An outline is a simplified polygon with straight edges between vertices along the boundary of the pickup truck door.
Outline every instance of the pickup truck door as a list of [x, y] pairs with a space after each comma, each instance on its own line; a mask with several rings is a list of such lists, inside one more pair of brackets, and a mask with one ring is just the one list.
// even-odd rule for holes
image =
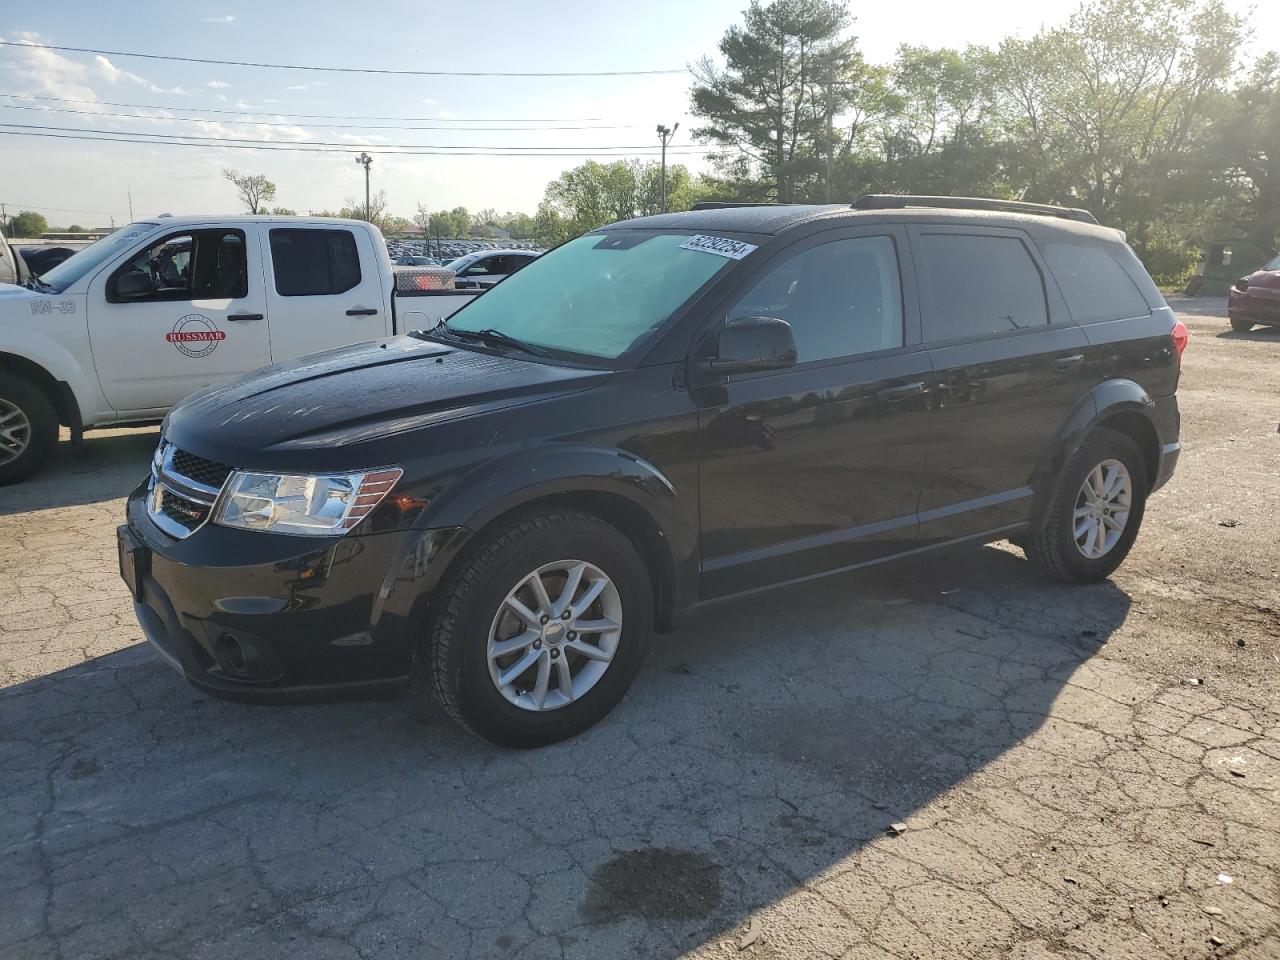
[[271, 321], [271, 359], [275, 362], [388, 335], [390, 291], [384, 291], [380, 271], [375, 267], [387, 253], [374, 247], [371, 233], [338, 226], [312, 227], [268, 227], [261, 241], [266, 264], [267, 306]]
[[167, 409], [202, 386], [266, 365], [271, 358], [256, 229], [252, 224], [237, 227], [176, 230], [149, 241], [113, 270], [103, 270], [92, 280], [88, 295], [88, 325], [96, 370], [106, 400], [117, 413], [142, 415]]

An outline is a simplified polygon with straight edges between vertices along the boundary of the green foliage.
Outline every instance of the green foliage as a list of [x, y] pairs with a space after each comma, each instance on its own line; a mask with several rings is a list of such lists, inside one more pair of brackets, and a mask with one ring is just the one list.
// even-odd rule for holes
[[249, 213], [254, 215], [267, 212], [267, 205], [276, 197], [277, 186], [264, 175], [243, 174], [231, 168], [227, 168], [222, 171], [222, 176], [236, 188], [240, 199]]
[[48, 221], [42, 214], [32, 211], [23, 211], [10, 218], [6, 234], [9, 239], [24, 238], [38, 238], [49, 229]]
[[[533, 220], [533, 236], [547, 244], [556, 244], [615, 221], [661, 213], [661, 167], [660, 163], [620, 160], [609, 164], [588, 161], [563, 173], [548, 185], [543, 199]], [[682, 164], [667, 166], [667, 209], [673, 211], [689, 209], [700, 196], [701, 186]]]
[[868, 191], [993, 196], [1086, 206], [1103, 222], [1126, 229], [1135, 247], [1161, 277], [1180, 278], [1205, 239], [1243, 234], [1272, 245], [1280, 228], [1280, 56], [1268, 54], [1232, 89], [1244, 26], [1219, 0], [1086, 0], [1061, 27], [1045, 28], [1028, 39], [1009, 37], [996, 48], [934, 49], [904, 45], [888, 69], [867, 65], [846, 33], [846, 4], [821, 0], [753, 0], [740, 25], [730, 28], [719, 45], [722, 68], [705, 59], [694, 69], [693, 110], [704, 121], [694, 135], [721, 149], [712, 158], [717, 174], [705, 182], [737, 199], [850, 200]]
[[1194, 241], [1169, 223], [1161, 222], [1153, 225], [1148, 233], [1142, 252], [1142, 258], [1147, 269], [1158, 286], [1182, 288], [1192, 276], [1201, 253], [1201, 244]]
[[278, 206], [271, 209], [269, 212], [274, 215], [285, 216], [296, 216], [297, 214], [296, 210]]

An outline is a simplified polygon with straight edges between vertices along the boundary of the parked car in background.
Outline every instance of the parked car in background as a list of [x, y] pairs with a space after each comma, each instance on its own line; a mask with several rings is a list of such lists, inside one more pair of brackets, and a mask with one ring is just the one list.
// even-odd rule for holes
[[408, 254], [406, 253], [399, 256], [395, 261], [397, 266], [437, 266], [441, 265], [440, 260], [434, 257], [422, 255]]
[[20, 255], [16, 261], [26, 287], [0, 285], [0, 484], [21, 480], [37, 470], [56, 442], [59, 425], [68, 427], [76, 444], [86, 428], [159, 420], [171, 406], [195, 390], [270, 363], [399, 332], [430, 327], [480, 292], [455, 290], [450, 271], [437, 267], [392, 267], [378, 228], [360, 221], [316, 218], [251, 216], [222, 218], [158, 218], [124, 226], [35, 278]]
[[456, 286], [461, 289], [492, 285], [522, 269], [541, 255], [534, 251], [501, 249], [471, 253], [451, 261], [445, 265], [456, 273]]
[[1276, 256], [1255, 272], [1234, 282], [1228, 296], [1228, 313], [1232, 329], [1243, 332], [1252, 329], [1254, 325], [1280, 326], [1280, 256]]
[[650, 637], [699, 605], [947, 546], [1013, 539], [1044, 572], [1068, 582], [1099, 582], [1119, 566], [1137, 537], [1148, 496], [1170, 478], [1180, 453], [1177, 387], [1186, 333], [1118, 230], [1100, 227], [1085, 211], [994, 201], [869, 197], [855, 205], [712, 208], [616, 223], [567, 242], [467, 305], [440, 327], [284, 364], [196, 394], [168, 415], [149, 477], [130, 497], [118, 538], [121, 568], [145, 636], [200, 690], [247, 702], [369, 696], [404, 691], [416, 669], [452, 718], [492, 741], [525, 748], [581, 733], [615, 707], [638, 672]]

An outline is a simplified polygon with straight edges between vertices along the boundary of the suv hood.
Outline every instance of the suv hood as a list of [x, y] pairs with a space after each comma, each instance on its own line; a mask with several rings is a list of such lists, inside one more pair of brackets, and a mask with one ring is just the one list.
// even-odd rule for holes
[[314, 355], [272, 367], [199, 391], [174, 408], [166, 419], [163, 435], [178, 447], [235, 467], [272, 466], [272, 452], [321, 452], [396, 435], [442, 422], [587, 389], [606, 377], [608, 372], [500, 356], [402, 335], [386, 341], [375, 341]]

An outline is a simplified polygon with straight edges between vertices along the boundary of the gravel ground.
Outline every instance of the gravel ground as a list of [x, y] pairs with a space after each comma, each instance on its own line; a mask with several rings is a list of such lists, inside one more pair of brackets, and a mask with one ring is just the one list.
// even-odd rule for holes
[[1015, 548], [996, 547], [804, 586], [711, 611], [658, 642], [630, 696], [604, 724], [575, 741], [532, 753], [501, 752], [457, 733], [424, 701], [303, 708], [250, 708], [207, 699], [188, 687], [142, 642], [116, 571], [114, 526], [155, 442], [154, 430], [92, 435], [79, 453], [62, 444], [53, 467], [34, 482], [0, 491], [0, 958], [225, 958], [753, 957], [944, 958], [985, 957], [1280, 958], [1280, 951], [1280, 332], [1229, 333], [1221, 301], [1177, 301], [1192, 332], [1181, 394], [1186, 449], [1176, 479], [1152, 501], [1136, 549], [1111, 583], [1065, 587], [1040, 580]]

